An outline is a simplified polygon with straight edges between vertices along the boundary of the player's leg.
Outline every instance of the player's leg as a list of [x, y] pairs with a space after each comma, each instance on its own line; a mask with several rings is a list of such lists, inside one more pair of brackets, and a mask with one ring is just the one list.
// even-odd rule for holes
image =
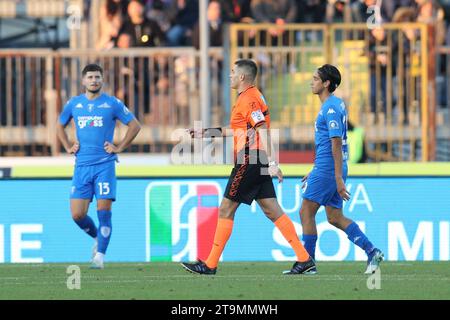
[[95, 239], [97, 236], [97, 229], [93, 220], [87, 215], [88, 209], [94, 193], [91, 179], [90, 170], [88, 167], [75, 167], [72, 182], [70, 197], [70, 207], [72, 218], [77, 225], [90, 236]]
[[112, 202], [115, 201], [116, 195], [116, 186], [115, 163], [113, 161], [95, 166], [93, 166], [95, 171], [95, 193], [97, 200], [97, 213], [99, 222], [98, 233], [98, 244], [97, 253], [93, 260], [93, 267], [103, 268], [103, 262], [110, 240], [112, 232]]
[[240, 203], [231, 200], [224, 197], [219, 208], [219, 215], [214, 238], [213, 244], [209, 255], [205, 263], [210, 268], [216, 268], [221, 255], [231, 235], [233, 226], [235, 213], [240, 204]]
[[299, 262], [305, 262], [309, 260], [310, 256], [300, 241], [296, 232], [295, 227], [292, 221], [282, 210], [276, 198], [268, 198], [256, 199], [259, 205], [264, 213], [275, 225], [279, 230], [283, 236], [293, 249]]
[[315, 218], [318, 210], [321, 205], [317, 203], [304, 198], [302, 201], [300, 212], [300, 217], [302, 225], [303, 232], [302, 239], [304, 242], [304, 246], [307, 251], [312, 258], [315, 259], [315, 255], [316, 243], [318, 238], [317, 233], [316, 222]]
[[110, 241], [112, 230], [111, 212], [112, 204], [112, 200], [106, 199], [97, 199], [97, 212], [99, 223], [97, 241], [97, 246], [95, 255], [93, 259], [93, 263], [92, 268], [103, 269], [104, 265], [104, 257]]
[[[367, 237], [361, 230], [357, 224], [343, 215], [342, 208], [337, 208], [333, 206], [329, 205], [325, 207], [327, 216], [328, 222], [334, 226], [342, 230], [346, 233], [349, 240], [359, 247], [365, 251], [368, 257], [367, 268], [366, 273], [372, 273], [379, 267], [379, 263], [383, 260], [383, 253], [379, 249], [375, 247]], [[339, 207], [339, 201], [336, 196], [335, 201]]]
[[205, 262], [201, 261], [194, 263], [182, 263], [182, 266], [187, 270], [194, 273], [203, 274], [215, 274], [219, 260], [222, 254], [227, 242], [231, 236], [235, 213], [240, 204], [240, 203], [224, 197], [219, 208], [219, 215], [211, 251]]
[[343, 215], [342, 208], [338, 208], [330, 206], [325, 206], [327, 217], [328, 222], [337, 228], [341, 229], [341, 230], [345, 231], [350, 224], [355, 223], [350, 219], [349, 219]]
[[303, 239], [306, 249], [311, 256], [315, 259], [315, 252], [317, 240], [318, 238], [316, 226], [315, 217], [318, 210], [329, 198], [333, 196], [336, 191], [336, 188], [334, 178], [330, 178], [319, 175], [314, 169], [309, 175], [302, 188], [302, 198], [303, 196], [302, 205], [300, 211], [300, 219], [302, 223], [303, 233], [302, 239]]
[[212, 248], [208, 257], [205, 262], [199, 261], [196, 263], [182, 263], [182, 266], [187, 270], [194, 273], [203, 274], [215, 274], [220, 257], [231, 234], [233, 226], [235, 212], [241, 203], [250, 204], [254, 198], [255, 192], [249, 192], [250, 183], [249, 172], [248, 155], [243, 164], [237, 164], [232, 170], [224, 193], [224, 197], [219, 207], [219, 216], [214, 237]]
[[284, 213], [277, 200], [272, 178], [267, 175], [262, 175], [258, 185], [258, 191], [255, 198], [264, 213], [275, 225], [293, 249], [296, 255], [296, 261], [291, 269], [291, 270], [283, 272], [286, 274], [304, 274], [308, 273], [315, 268], [315, 264], [313, 260], [305, 249], [298, 237], [292, 220]]
[[70, 199], [70, 206], [72, 218], [77, 225], [90, 236], [95, 239], [97, 236], [97, 229], [94, 222], [87, 214], [89, 206], [91, 199]]
[[75, 169], [72, 181], [71, 194], [70, 196], [71, 200], [71, 209], [72, 217], [79, 227], [90, 235], [95, 241], [92, 250], [92, 255], [91, 259], [93, 259], [97, 251], [97, 228], [92, 218], [87, 215], [89, 205], [92, 200], [94, 193], [94, 188], [92, 178], [92, 169], [89, 165], [88, 167], [75, 167]]

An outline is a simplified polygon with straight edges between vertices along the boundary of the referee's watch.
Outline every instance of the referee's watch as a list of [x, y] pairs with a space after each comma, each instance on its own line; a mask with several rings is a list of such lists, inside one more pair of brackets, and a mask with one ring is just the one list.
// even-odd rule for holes
[[275, 161], [270, 161], [268, 165], [270, 166], [268, 167], [273, 166], [278, 166], [278, 163]]

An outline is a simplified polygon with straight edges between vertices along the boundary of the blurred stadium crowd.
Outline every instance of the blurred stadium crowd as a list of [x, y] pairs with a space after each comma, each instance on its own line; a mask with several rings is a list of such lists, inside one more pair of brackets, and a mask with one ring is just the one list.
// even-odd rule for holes
[[[211, 0], [208, 6], [207, 16], [210, 28], [210, 46], [222, 46], [223, 25], [227, 23], [274, 23], [281, 25], [288, 23], [344, 23], [366, 22], [370, 14], [370, 7], [381, 4], [381, 22], [431, 22], [437, 24], [437, 44], [450, 43], [450, 0], [384, 0], [277, 0]], [[198, 0], [105, 0], [101, 5], [99, 21], [100, 31], [96, 49], [138, 47], [177, 46], [192, 46], [199, 47]]]
[[[236, 23], [253, 27], [237, 37], [237, 47], [258, 48], [249, 55], [257, 60], [260, 67], [258, 84], [274, 106], [273, 117], [279, 128], [290, 130], [285, 149], [312, 148], [312, 136], [308, 135], [316, 110], [308, 86], [311, 69], [331, 58], [338, 60], [352, 59], [352, 65], [345, 65], [342, 97], [353, 107], [349, 119], [358, 127], [364, 127], [373, 147], [372, 160], [414, 160], [419, 158], [424, 137], [422, 107], [429, 98], [428, 112], [437, 115], [424, 125], [433, 129], [439, 149], [429, 159], [450, 159], [449, 131], [444, 126], [450, 119], [448, 110], [450, 63], [450, 0], [210, 0], [207, 9], [210, 43], [211, 100], [212, 125], [221, 125], [231, 102], [226, 80], [231, 59], [229, 26]], [[68, 1], [46, 0], [0, 0], [0, 48], [13, 50], [0, 52], [0, 154], [43, 154], [28, 146], [46, 144], [50, 133], [38, 130], [52, 121], [49, 110], [59, 111], [70, 96], [79, 94], [79, 71], [83, 64], [93, 59], [105, 68], [107, 92], [123, 100], [147, 128], [146, 137], [153, 144], [166, 141], [170, 131], [177, 127], [191, 125], [199, 116], [198, 52], [200, 40], [199, 23], [199, 0], [74, 0]], [[67, 4], [82, 3], [82, 19], [89, 27], [74, 30], [65, 29], [69, 41], [58, 39], [40, 42], [41, 37], [29, 37], [33, 33], [41, 35], [58, 28], [58, 24], [44, 24], [45, 14], [37, 12], [50, 3], [63, 3], [59, 18], [64, 25], [68, 20]], [[351, 36], [339, 31], [334, 35], [336, 48], [326, 43], [324, 29], [288, 29], [294, 24], [327, 26], [334, 24], [350, 26]], [[7, 20], [33, 18], [35, 25], [21, 35], [5, 36], [8, 25]], [[428, 25], [427, 60], [423, 60], [424, 50], [420, 28], [403, 28], [404, 23], [424, 22]], [[16, 6], [35, 7], [24, 14], [11, 13]], [[375, 15], [378, 27], [368, 29], [366, 25]], [[262, 23], [270, 23], [277, 28], [257, 28]], [[48, 60], [50, 53], [38, 51], [43, 48], [52, 49], [52, 60]], [[76, 43], [74, 34], [89, 39]], [[327, 46], [333, 56], [327, 57], [322, 48]], [[155, 149], [140, 147], [134, 151], [140, 152]], [[390, 23], [398, 23], [397, 27], [383, 27]], [[40, 49], [35, 51], [19, 51], [25, 48]], [[360, 23], [359, 29], [351, 29], [355, 23]], [[421, 67], [428, 60], [427, 70]], [[431, 89], [421, 90], [428, 83]], [[389, 132], [380, 137], [380, 130]], [[352, 55], [359, 45], [359, 53]], [[16, 145], [28, 145], [25, 149]], [[19, 126], [23, 131], [14, 131]], [[242, 51], [239, 56], [249, 54]]]

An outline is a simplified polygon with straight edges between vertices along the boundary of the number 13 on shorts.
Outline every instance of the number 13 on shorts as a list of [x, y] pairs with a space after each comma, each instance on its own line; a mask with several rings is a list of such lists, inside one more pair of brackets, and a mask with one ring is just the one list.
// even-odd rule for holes
[[110, 187], [108, 182], [100, 182], [96, 185], [98, 185], [99, 195], [108, 195], [110, 192]]

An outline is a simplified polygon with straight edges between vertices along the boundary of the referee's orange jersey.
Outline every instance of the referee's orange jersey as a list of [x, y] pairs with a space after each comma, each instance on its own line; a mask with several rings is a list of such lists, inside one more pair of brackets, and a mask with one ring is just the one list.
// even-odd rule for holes
[[254, 129], [265, 122], [268, 129], [270, 126], [270, 117], [268, 107], [264, 97], [260, 91], [254, 86], [251, 86], [240, 93], [231, 113], [230, 126], [233, 130], [234, 140], [234, 148], [235, 160], [237, 154], [244, 149], [248, 149], [252, 150], [257, 149], [263, 149], [261, 144], [259, 135]]

